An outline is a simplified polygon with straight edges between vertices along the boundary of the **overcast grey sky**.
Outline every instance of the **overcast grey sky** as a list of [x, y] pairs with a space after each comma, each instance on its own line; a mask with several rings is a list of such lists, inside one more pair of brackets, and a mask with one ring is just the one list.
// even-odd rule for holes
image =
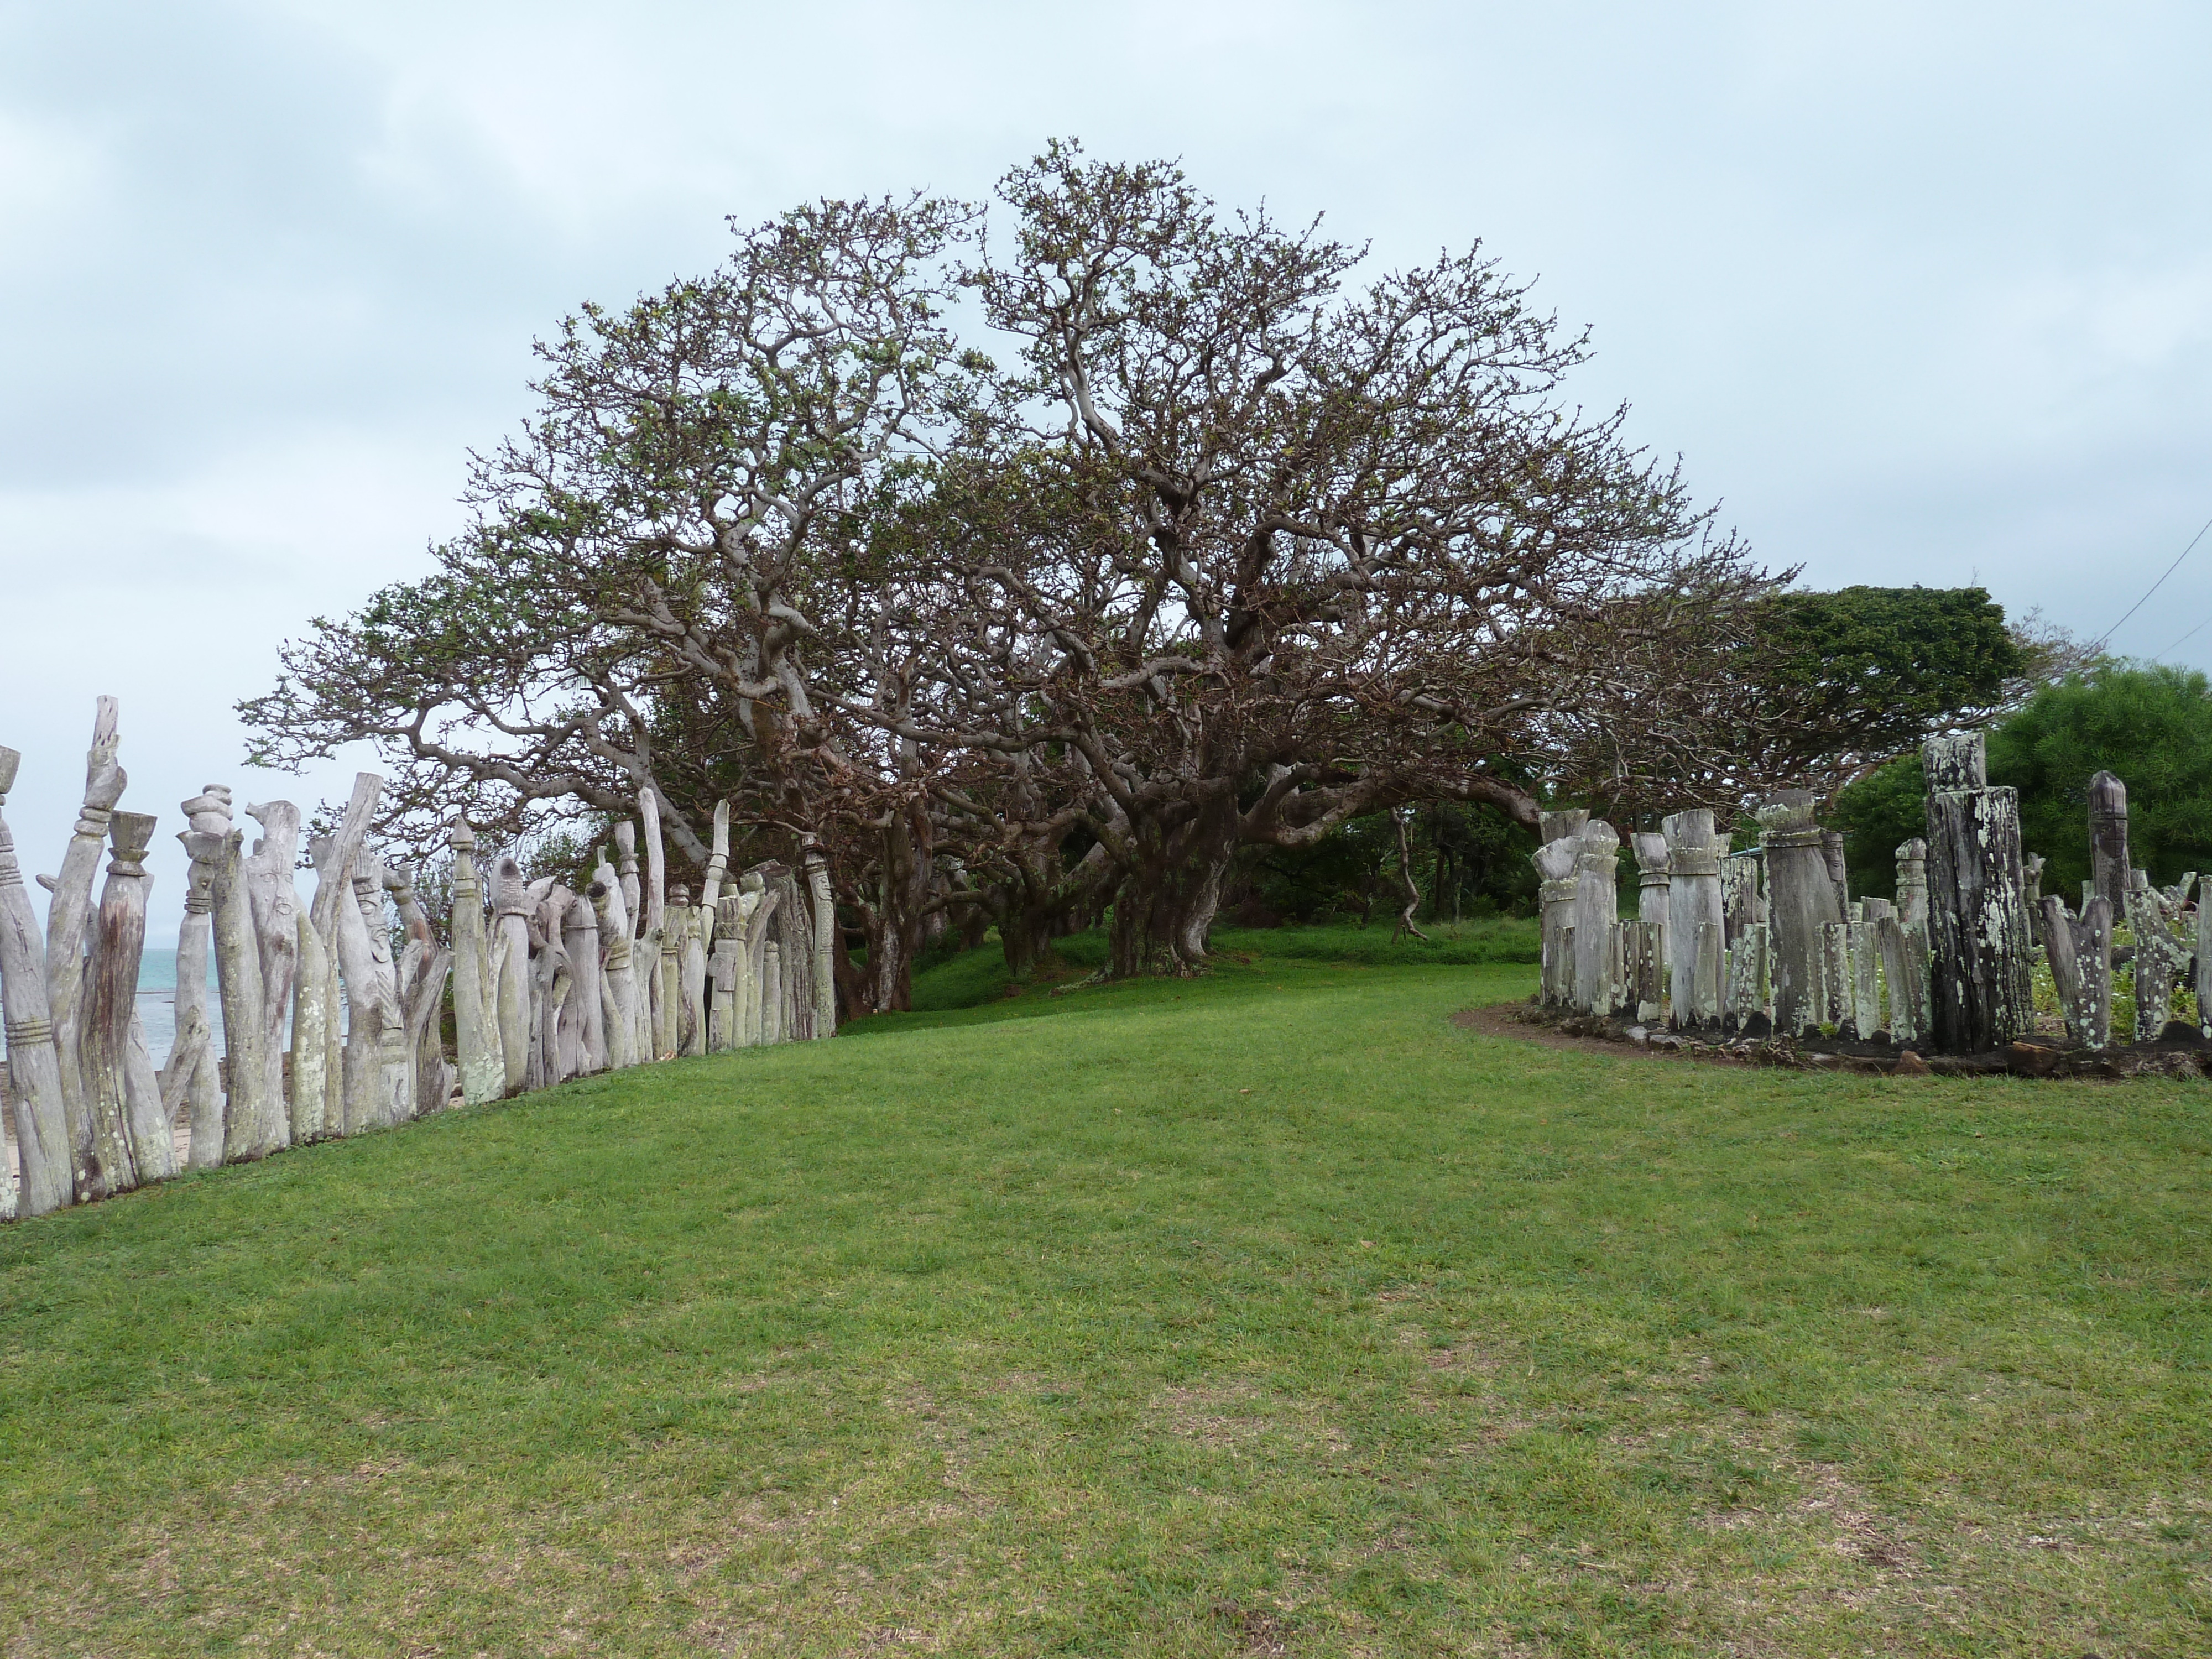
[[[28, 869], [55, 869], [72, 819], [96, 692], [119, 694], [130, 806], [161, 814], [152, 937], [172, 939], [182, 889], [177, 802], [213, 781], [250, 799], [342, 793], [350, 765], [298, 780], [248, 774], [231, 704], [268, 686], [283, 638], [426, 566], [425, 544], [453, 529], [465, 447], [492, 441], [526, 411], [530, 340], [584, 298], [615, 302], [718, 258], [726, 214], [753, 221], [801, 198], [926, 188], [970, 197], [1055, 134], [1110, 156], [1177, 155], [1218, 198], [1314, 213], [1395, 264], [1478, 239], [1596, 345], [1580, 397], [1632, 403], [1638, 439], [1668, 456], [1771, 563], [1803, 565], [1809, 582], [1971, 582], [2094, 635], [2114, 622], [2212, 514], [2212, 5], [1563, 4], [611, 4], [0, 3], [0, 741], [26, 752], [7, 811]], [[2212, 615], [2212, 537], [2112, 643], [2148, 655]], [[2212, 626], [2172, 659], [2212, 667]]]

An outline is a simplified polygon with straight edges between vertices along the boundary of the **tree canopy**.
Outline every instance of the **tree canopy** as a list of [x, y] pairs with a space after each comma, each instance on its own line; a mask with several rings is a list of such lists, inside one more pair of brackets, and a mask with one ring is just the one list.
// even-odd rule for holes
[[[1474, 803], [1529, 825], [1540, 796], [1571, 795], [1636, 813], [1815, 782], [1998, 696], [2021, 662], [1986, 595], [1863, 589], [1805, 595], [1718, 531], [1679, 476], [1623, 440], [1624, 409], [1589, 414], [1565, 390], [1589, 351], [1475, 247], [1376, 273], [1360, 248], [1208, 201], [1170, 163], [1102, 163], [1058, 143], [1002, 180], [990, 240], [978, 208], [933, 199], [817, 204], [736, 233], [723, 265], [616, 310], [588, 306], [541, 347], [537, 410], [514, 437], [472, 459], [469, 524], [425, 580], [396, 585], [287, 647], [278, 686], [243, 707], [264, 761], [291, 762], [367, 738], [399, 769], [385, 828], [426, 842], [459, 808], [495, 833], [563, 817], [601, 822], [654, 793], [681, 855], [694, 859], [718, 798], [765, 849], [822, 848], [850, 927], [840, 988], [850, 1007], [902, 1006], [912, 958], [935, 929], [991, 919], [1016, 960], [1059, 929], [1110, 917], [1115, 971], [1191, 968], [1240, 853], [1310, 848], [1352, 822], [1416, 803]], [[951, 324], [964, 290], [982, 325], [965, 337]]]

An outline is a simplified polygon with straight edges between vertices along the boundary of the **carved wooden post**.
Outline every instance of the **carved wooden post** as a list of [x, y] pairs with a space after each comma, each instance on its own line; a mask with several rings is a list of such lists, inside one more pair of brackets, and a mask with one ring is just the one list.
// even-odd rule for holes
[[512, 856], [503, 855], [495, 867], [494, 901], [497, 919], [500, 958], [499, 993], [496, 1006], [504, 1068], [504, 1092], [510, 1096], [522, 1091], [527, 1073], [531, 1019], [531, 973], [528, 915], [531, 907], [520, 869]]
[[479, 1106], [500, 1097], [504, 1082], [504, 1066], [495, 1019], [485, 997], [485, 919], [483, 896], [473, 860], [477, 838], [465, 818], [457, 819], [447, 837], [454, 855], [451, 932], [454, 959], [453, 984], [458, 1068], [465, 1103]]
[[258, 1159], [281, 1147], [284, 1111], [282, 1097], [270, 1094], [264, 1047], [267, 1032], [257, 937], [240, 832], [230, 825], [228, 790], [212, 787], [187, 805], [192, 826], [184, 842], [193, 860], [208, 864], [211, 880], [212, 933], [227, 1049], [224, 1073], [228, 1095], [224, 1121], [225, 1162]]
[[1908, 933], [1918, 934], [1924, 950], [1928, 934], [1929, 892], [1926, 872], [1927, 842], [1917, 836], [1899, 845], [1896, 851], [1895, 903], [1899, 925]]
[[1700, 928], [1711, 924], [1717, 939], [1724, 937], [1723, 902], [1720, 878], [1720, 856], [1725, 844], [1716, 834], [1711, 810], [1700, 808], [1674, 814], [1662, 821], [1670, 872], [1668, 927], [1673, 1024], [1679, 1028], [1717, 1029], [1721, 1016], [1718, 962], [1705, 963]]
[[[284, 1072], [288, 1017], [293, 1014], [300, 980], [298, 927], [300, 906], [293, 874], [298, 858], [299, 811], [291, 802], [278, 801], [246, 806], [246, 813], [260, 823], [264, 834], [244, 864], [255, 925], [263, 988], [263, 1054], [270, 1098], [281, 1102], [287, 1100]], [[292, 1111], [282, 1114], [279, 1147], [291, 1144]]]
[[744, 930], [742, 937], [743, 978], [739, 989], [740, 1043], [744, 1047], [761, 1046], [765, 1043], [768, 972], [767, 943], [777, 896], [768, 890], [761, 870], [747, 871], [741, 881], [741, 909]]
[[453, 952], [436, 945], [429, 920], [422, 906], [410, 873], [403, 867], [387, 867], [382, 873], [383, 884], [398, 910], [408, 935], [396, 972], [397, 994], [407, 1060], [407, 1097], [398, 1107], [403, 1118], [414, 1118], [446, 1109], [450, 1101], [455, 1073], [444, 1052], [441, 1027], [446, 987], [453, 960]]
[[1547, 844], [1561, 839], [1578, 839], [1590, 816], [1588, 809], [1570, 808], [1545, 811], [1540, 813], [1540, 844]]
[[815, 1001], [812, 983], [813, 955], [811, 920], [794, 873], [789, 866], [778, 865], [775, 880], [780, 894], [777, 925], [785, 989], [783, 1034], [784, 1041], [805, 1041], [812, 1038]]
[[2106, 899], [2113, 918], [2124, 916], [2130, 881], [2128, 793], [2125, 784], [2110, 771], [2100, 770], [2091, 778], [2087, 790], [2093, 886], [2096, 894]]
[[1577, 888], [1573, 915], [1577, 935], [1575, 956], [1576, 1006], [1584, 1012], [1605, 1018], [1613, 1012], [1618, 989], [1610, 969], [1614, 930], [1618, 917], [1617, 878], [1620, 836], [1612, 826], [1602, 819], [1588, 822], [1578, 839]]
[[1546, 842], [1531, 857], [1540, 878], [1540, 1000], [1547, 1006], [1568, 1006], [1573, 1000], [1573, 958], [1565, 941], [1578, 890], [1579, 840], [1574, 837], [1564, 837]]
[[812, 899], [811, 933], [812, 951], [811, 978], [814, 998], [812, 1036], [819, 1041], [836, 1035], [836, 995], [834, 969], [835, 930], [837, 925], [827, 856], [809, 835], [803, 849], [806, 883]]
[[383, 1127], [392, 1127], [411, 1116], [414, 1097], [413, 1057], [407, 1042], [404, 1011], [384, 900], [387, 873], [382, 858], [365, 849], [355, 867], [354, 886], [380, 990], [376, 1007], [382, 1023], [378, 1035], [374, 1121]]
[[[357, 971], [367, 971], [358, 957], [366, 943], [346, 919], [359, 920], [359, 907], [352, 880], [353, 866], [363, 848], [383, 782], [380, 775], [358, 772], [336, 833], [311, 840], [310, 856], [317, 872], [317, 887], [307, 912], [310, 924], [325, 957], [319, 994], [324, 1033], [322, 1135], [346, 1135], [362, 1126], [355, 1119], [368, 1109], [373, 1090], [368, 1073], [367, 1031], [359, 1000], [368, 993], [356, 989]], [[295, 1089], [300, 1074], [297, 1050], [300, 1036], [295, 1024]], [[311, 993], [303, 966], [302, 1004]]]
[[[49, 1005], [43, 946], [5, 816], [0, 814], [0, 1011], [8, 1044], [9, 1105], [15, 1129], [21, 1169], [18, 1213], [25, 1217], [46, 1214], [72, 1202], [74, 1186], [71, 1149]], [[20, 752], [0, 747], [0, 806], [3, 806], [20, 768]]]
[[[718, 933], [710, 960], [711, 995], [709, 1006], [710, 1053], [728, 1052], [738, 1046], [738, 998], [739, 981], [739, 945], [725, 922]], [[724, 900], [723, 913], [726, 918], [733, 901]]]
[[637, 1063], [635, 974], [630, 921], [620, 882], [603, 855], [588, 892], [595, 908], [603, 949], [601, 975], [605, 1029], [610, 1069], [623, 1069]]
[[1893, 1042], [1902, 1048], [1912, 1048], [1925, 1041], [1929, 1030], [1928, 984], [1928, 956], [1921, 934], [1905, 928], [1897, 915], [1885, 915], [1874, 923], [1881, 952], [1888, 994], [1888, 1028]]
[[1768, 940], [1776, 1030], [1794, 1036], [1817, 1027], [1829, 1013], [1824, 997], [1824, 926], [1843, 922], [1843, 910], [1826, 862], [1823, 833], [1814, 822], [1814, 796], [1807, 790], [1782, 791], [1755, 812], [1762, 829], [1769, 915]]
[[87, 758], [86, 782], [80, 814], [58, 878], [40, 879], [51, 890], [45, 954], [48, 999], [73, 1158], [77, 1160], [77, 1179], [82, 1182], [82, 1159], [90, 1145], [91, 1126], [84, 1091], [80, 1015], [84, 975], [85, 939], [93, 887], [110, 817], [126, 785], [126, 775], [116, 761], [118, 702], [105, 695], [97, 699], [94, 732]]
[[[222, 1104], [207, 1002], [212, 901], [212, 871], [196, 861], [189, 866], [184, 920], [179, 930], [173, 1003], [175, 1036], [161, 1081], [164, 1095], [185, 1103], [189, 1131], [187, 1168], [214, 1168], [222, 1161], [223, 1127]], [[189, 816], [191, 802], [183, 806]]]
[[2023, 861], [2023, 890], [2024, 906], [2028, 920], [2031, 946], [2041, 946], [2041, 878], [2046, 861], [2041, 854], [2027, 854]]
[[1836, 892], [1838, 912], [1848, 919], [1850, 905], [1848, 874], [1844, 837], [1840, 832], [1831, 830], [1823, 832], [1821, 845], [1823, 862]]
[[658, 793], [649, 785], [639, 793], [639, 808], [646, 840], [647, 883], [644, 894], [645, 923], [643, 937], [655, 967], [649, 976], [653, 1027], [651, 1058], [657, 1061], [672, 1056], [678, 1050], [678, 948], [668, 933], [666, 912], [669, 892]]
[[1883, 1021], [1881, 965], [1883, 951], [1879, 922], [1894, 915], [1893, 902], [1869, 897], [1854, 907], [1860, 912], [1859, 918], [1850, 924], [1850, 951], [1853, 977], [1853, 1024], [1861, 1039], [1869, 1039], [1888, 1029]]
[[1929, 927], [1933, 1036], [1938, 1049], [1966, 1054], [2002, 1047], [2032, 1028], [2033, 991], [2021, 884], [2022, 854], [2016, 791], [1987, 786], [1983, 734], [1932, 738], [1923, 748], [1927, 780]]
[[136, 988], [143, 949], [147, 896], [143, 860], [156, 822], [154, 816], [118, 811], [109, 820], [113, 854], [101, 896], [97, 925], [85, 978], [81, 1049], [90, 1135], [82, 1159], [82, 1196], [88, 1200], [106, 1197], [173, 1173], [173, 1147], [167, 1125], [161, 1118], [158, 1090], [150, 1101], [131, 1081]]
[[1638, 870], [1638, 918], [1650, 933], [1644, 947], [1651, 957], [1653, 969], [1649, 986], [1638, 980], [1637, 1018], [1642, 1022], [1656, 1021], [1663, 1013], [1663, 967], [1667, 956], [1666, 932], [1670, 879], [1668, 848], [1663, 835], [1644, 832], [1633, 835], [1632, 847]]
[[580, 1071], [594, 1075], [610, 1069], [602, 993], [602, 949], [595, 907], [587, 896], [579, 896], [571, 900], [562, 938], [577, 983], [574, 1000], [579, 1006], [580, 1044]]
[[1820, 1025], [1839, 1035], [1847, 1034], [1850, 1020], [1852, 974], [1849, 951], [1849, 922], [1822, 923], [1820, 932], [1819, 978], [1816, 991], [1816, 1012]]
[[667, 1060], [683, 1052], [683, 939], [680, 930], [689, 915], [689, 890], [680, 884], [670, 890], [659, 927], [654, 930], [657, 939], [655, 1060]]
[[707, 949], [702, 922], [706, 913], [690, 904], [688, 888], [679, 886], [672, 890], [670, 929], [677, 956], [678, 992], [677, 1053], [689, 1057], [707, 1053], [706, 1002]]
[[763, 1045], [775, 1045], [785, 1040], [782, 1024], [784, 997], [781, 993], [782, 979], [779, 945], [771, 939], [765, 946], [763, 1000], [762, 1042]]

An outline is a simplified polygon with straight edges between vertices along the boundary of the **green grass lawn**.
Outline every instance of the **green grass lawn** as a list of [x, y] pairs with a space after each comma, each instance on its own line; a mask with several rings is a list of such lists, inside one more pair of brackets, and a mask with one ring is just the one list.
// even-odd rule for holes
[[2173, 1656], [2212, 1651], [2207, 1089], [1830, 1077], [1556, 1052], [1454, 1027], [1454, 1011], [1528, 993], [1527, 967], [1363, 967], [1269, 954], [1258, 935], [1241, 961], [1200, 981], [1091, 988], [864, 1023], [837, 1042], [674, 1064], [208, 1175], [0, 1234], [0, 1651], [13, 1654], [1921, 1655]]

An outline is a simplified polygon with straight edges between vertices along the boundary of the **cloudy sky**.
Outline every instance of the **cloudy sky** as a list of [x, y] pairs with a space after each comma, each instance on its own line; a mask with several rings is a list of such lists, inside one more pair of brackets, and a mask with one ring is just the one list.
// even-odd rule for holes
[[[143, 3], [0, 3], [0, 739], [26, 756], [6, 812], [30, 870], [55, 869], [73, 816], [95, 693], [120, 695], [131, 806], [162, 814], [152, 936], [173, 939], [182, 882], [176, 802], [216, 780], [246, 800], [343, 794], [350, 763], [296, 780], [247, 772], [232, 703], [269, 686], [283, 638], [427, 566], [426, 544], [453, 529], [465, 449], [496, 438], [526, 411], [530, 342], [584, 298], [615, 302], [717, 259], [728, 215], [754, 221], [800, 198], [927, 188], [974, 198], [1050, 136], [1075, 135], [1103, 156], [1175, 155], [1218, 198], [1328, 217], [1389, 264], [1479, 240], [1596, 345], [1580, 397], [1634, 404], [1633, 427], [1775, 565], [1802, 565], [1809, 582], [1977, 582], [2094, 637], [2116, 622], [2212, 514], [2212, 124], [2203, 102], [2212, 9], [2203, 5], [1490, 4], [812, 4]], [[2149, 656], [2212, 616], [2212, 537], [2111, 641]], [[2212, 625], [2169, 658], [2212, 668]]]

